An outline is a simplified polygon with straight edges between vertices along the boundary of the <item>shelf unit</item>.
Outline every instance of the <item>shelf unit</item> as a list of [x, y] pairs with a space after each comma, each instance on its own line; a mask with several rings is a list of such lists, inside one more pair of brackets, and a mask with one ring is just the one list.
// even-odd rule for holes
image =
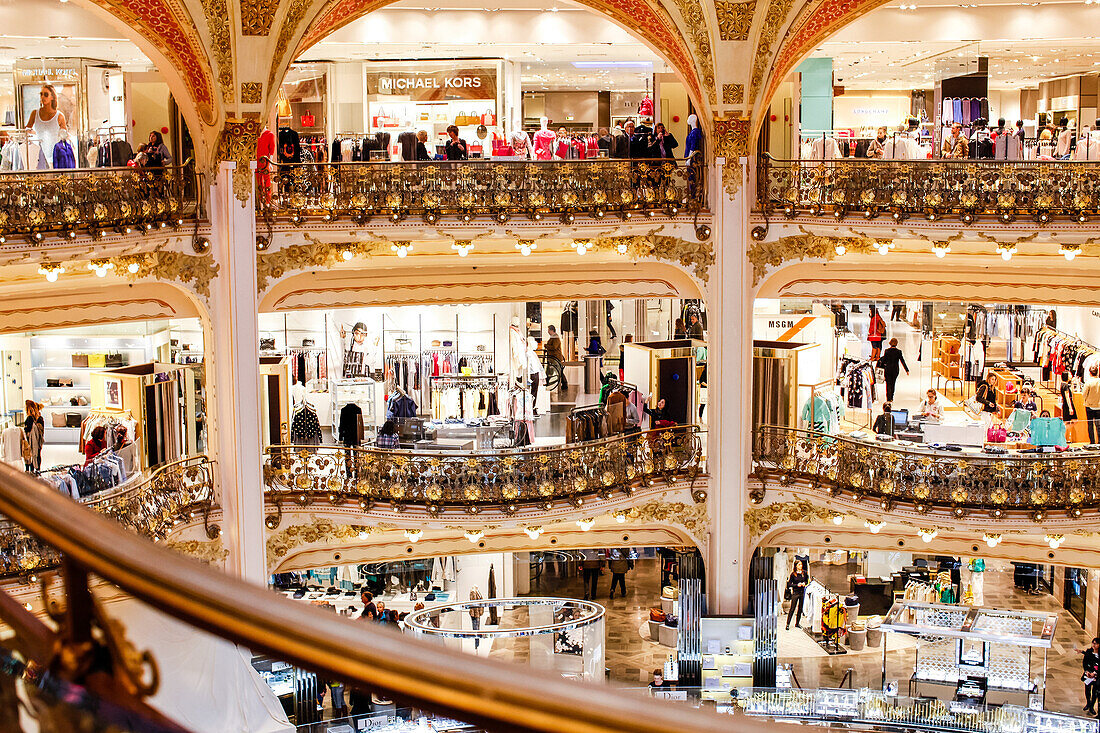
[[[1019, 378], [1011, 372], [995, 369], [991, 369], [988, 376], [996, 392], [996, 401], [999, 416], [1003, 419], [1011, 415], [1014, 409], [1013, 403], [1018, 399], [1021, 387]], [[1011, 385], [1012, 389], [1007, 388]]]
[[700, 620], [700, 632], [702, 655], [702, 699], [727, 700], [733, 689], [753, 686], [753, 665], [755, 648], [754, 621], [753, 617], [705, 617]]
[[[73, 354], [96, 353], [121, 353], [126, 364], [140, 363], [148, 358], [148, 347], [145, 337], [86, 337], [35, 336], [29, 340], [33, 399], [43, 405], [43, 414], [45, 425], [45, 443], [50, 444], [75, 444], [79, 442], [80, 427], [54, 427], [53, 420], [54, 413], [77, 413], [83, 418], [92, 407], [90, 377], [91, 373], [104, 371], [107, 367], [72, 367]], [[73, 387], [47, 387], [47, 379], [72, 379]], [[87, 405], [71, 405], [70, 398], [85, 397]], [[62, 404], [49, 404], [58, 400]]]
[[944, 381], [949, 387], [953, 382], [957, 382], [961, 392], [963, 387], [961, 357], [961, 340], [953, 336], [941, 336], [934, 337], [932, 344], [933, 348], [932, 373], [937, 379], [937, 385], [941, 387]]

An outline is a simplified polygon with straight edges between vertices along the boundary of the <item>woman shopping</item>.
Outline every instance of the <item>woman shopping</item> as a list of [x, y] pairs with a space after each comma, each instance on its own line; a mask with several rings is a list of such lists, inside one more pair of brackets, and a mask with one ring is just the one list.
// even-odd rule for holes
[[978, 385], [975, 394], [976, 409], [980, 410], [983, 425], [988, 428], [992, 425], [994, 415], [999, 415], [999, 410], [996, 400], [996, 391], [991, 382], [991, 378], [987, 375]]
[[881, 353], [881, 345], [886, 335], [886, 329], [885, 322], [873, 304], [870, 308], [870, 316], [867, 339], [871, 346], [871, 350], [870, 361], [877, 361]]
[[898, 347], [898, 338], [890, 338], [889, 346], [879, 359], [877, 366], [884, 370], [886, 382], [886, 400], [892, 402], [894, 399], [896, 382], [900, 374], [900, 369], [904, 368], [908, 376], [909, 370], [902, 352]]
[[805, 570], [802, 560], [796, 558], [793, 568], [786, 585], [785, 597], [791, 602], [787, 616], [786, 629], [790, 630], [791, 621], [794, 617], [796, 627], [800, 626], [804, 600], [805, 590], [808, 583], [808, 575]]

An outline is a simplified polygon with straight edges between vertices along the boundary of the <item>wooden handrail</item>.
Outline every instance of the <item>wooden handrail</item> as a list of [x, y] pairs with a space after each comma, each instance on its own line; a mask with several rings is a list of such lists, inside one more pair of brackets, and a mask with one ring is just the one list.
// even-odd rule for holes
[[[548, 673], [481, 658], [372, 625], [341, 618], [243, 582], [144, 539], [5, 464], [0, 467], [0, 512], [82, 567], [164, 613], [227, 640], [359, 687], [383, 691], [402, 702], [447, 714], [492, 730], [585, 733], [620, 731], [659, 733], [678, 731], [728, 733], [732, 719], [704, 711], [638, 698], [602, 685], [582, 685]], [[736, 730], [751, 733], [773, 730], [775, 724], [738, 719]]]

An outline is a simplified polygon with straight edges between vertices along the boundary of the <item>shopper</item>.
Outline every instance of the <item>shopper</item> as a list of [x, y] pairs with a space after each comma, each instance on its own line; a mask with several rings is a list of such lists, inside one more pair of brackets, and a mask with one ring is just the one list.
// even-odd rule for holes
[[790, 601], [786, 624], [786, 630], [790, 630], [791, 620], [795, 619], [796, 628], [800, 626], [803, 609], [805, 591], [809, 579], [801, 559], [796, 559], [791, 573], [788, 578], [785, 591], [785, 598]]
[[608, 128], [606, 127], [600, 127], [598, 130], [597, 146], [600, 151], [607, 151], [606, 155], [610, 158], [613, 145], [613, 138]]
[[584, 600], [594, 600], [597, 598], [598, 586], [598, 581], [603, 565], [603, 560], [599, 550], [583, 550], [581, 564]]
[[361, 598], [364, 608], [359, 618], [364, 620], [377, 621], [379, 616], [377, 606], [373, 600], [373, 594], [369, 591], [364, 590], [361, 594]]
[[1020, 149], [1023, 150], [1025, 139], [1024, 123], [1023, 120], [1017, 120], [1016, 125], [1016, 130], [1015, 134], [1019, 141]]
[[1013, 403], [1014, 409], [1020, 409], [1027, 410], [1033, 419], [1036, 415], [1038, 410], [1034, 391], [1028, 387], [1023, 387], [1020, 391], [1018, 398]]
[[888, 347], [879, 359], [877, 366], [885, 371], [887, 401], [893, 401], [895, 393], [896, 382], [900, 374], [900, 369], [904, 368], [907, 375], [910, 373], [902, 352], [898, 346], [898, 338], [891, 338]]
[[1091, 642], [1090, 647], [1083, 651], [1083, 668], [1082, 681], [1084, 685], [1086, 703], [1082, 710], [1094, 715], [1097, 713], [1095, 706], [1100, 697], [1097, 691], [1097, 676], [1100, 671], [1100, 638], [1094, 638]]
[[882, 159], [884, 152], [884, 147], [887, 137], [887, 129], [884, 125], [877, 129], [876, 137], [871, 140], [867, 149], [867, 157], [873, 159]]
[[1054, 309], [1050, 309], [1045, 319], [1044, 324], [1045, 326], [1053, 329], [1057, 329], [1057, 314]]
[[1071, 385], [1071, 377], [1069, 371], [1063, 371], [1060, 376], [1060, 391], [1062, 418], [1067, 424], [1078, 419], [1076, 408], [1073, 398], [1073, 393]]
[[[485, 606], [477, 604], [469, 606], [469, 610], [471, 629], [476, 632], [480, 630], [481, 624], [481, 620], [485, 610]], [[469, 601], [481, 601], [483, 597], [477, 586], [473, 586], [470, 591], [469, 596]], [[480, 637], [474, 637], [475, 650], [479, 649]]]
[[893, 301], [891, 308], [891, 322], [905, 322], [905, 312], [906, 310], [904, 301]]
[[943, 140], [941, 154], [942, 158], [955, 159], [969, 158], [969, 143], [966, 137], [962, 133], [962, 125], [957, 122], [952, 124], [950, 136]]
[[633, 334], [625, 334], [623, 343], [620, 343], [619, 348], [619, 364], [618, 368], [620, 381], [625, 380], [625, 362], [624, 364], [625, 351], [624, 344], [629, 343], [633, 343]]
[[870, 316], [867, 339], [871, 346], [871, 354], [870, 359], [877, 362], [881, 353], [881, 345], [886, 335], [886, 328], [885, 321], [879, 313], [874, 305], [870, 305]]
[[873, 426], [873, 431], [878, 435], [882, 435], [893, 436], [895, 431], [895, 421], [891, 409], [893, 405], [888, 401], [883, 404], [882, 413], [876, 417]]
[[107, 448], [105, 434], [106, 428], [102, 424], [93, 429], [89, 439], [85, 443], [84, 450], [85, 460], [84, 465], [86, 466], [98, 455]]
[[602, 345], [602, 341], [597, 330], [592, 328], [589, 333], [590, 340], [586, 350], [587, 356], [602, 356], [606, 353], [606, 349]]
[[705, 340], [704, 332], [697, 313], [693, 312], [689, 314], [688, 319], [689, 323], [686, 336], [690, 339]]
[[459, 128], [455, 125], [449, 125], [446, 130], [449, 138], [445, 145], [446, 158], [451, 161], [468, 159], [468, 149], [466, 141], [459, 137]]
[[162, 167], [169, 166], [173, 163], [173, 158], [167, 146], [164, 142], [161, 132], [157, 131], [151, 131], [148, 140], [148, 146], [146, 150], [148, 158], [145, 166], [156, 167]]
[[432, 157], [429, 153], [427, 148], [428, 138], [428, 133], [424, 130], [417, 131], [416, 159], [419, 161], [425, 161], [432, 160]]
[[616, 586], [620, 587], [621, 597], [625, 598], [626, 593], [625, 578], [627, 572], [633, 569], [633, 561], [629, 559], [630, 551], [626, 548], [614, 549], [608, 551], [609, 559], [608, 565], [612, 574], [609, 598], [613, 599], [614, 597]]
[[565, 358], [562, 349], [561, 340], [554, 325], [550, 324], [548, 327], [548, 333], [547, 340], [543, 346], [543, 351], [548, 361], [555, 361], [564, 364]]
[[652, 673], [652, 680], [649, 686], [651, 688], [665, 688], [669, 686], [667, 682], [665, 681], [662, 669], [654, 669]]
[[938, 400], [938, 396], [936, 390], [929, 388], [926, 393], [926, 399], [921, 402], [919, 409], [919, 416], [928, 420], [934, 420], [939, 421], [943, 419], [943, 409], [942, 405]]
[[1083, 399], [1088, 425], [1089, 441], [1093, 444], [1100, 443], [1100, 366], [1094, 364], [1089, 370], [1089, 377], [1085, 382]]
[[657, 123], [653, 131], [649, 136], [648, 149], [648, 157], [664, 159], [675, 157], [674, 149], [678, 146], [678, 142], [672, 134], [667, 132], [663, 123]]
[[41, 470], [41, 454], [44, 441], [44, 421], [41, 411], [42, 405], [32, 400], [25, 400], [25, 409], [24, 432], [28, 447], [24, 454], [25, 469], [30, 472], [37, 472]]
[[[999, 409], [996, 402], [996, 393], [995, 388], [992, 383], [992, 378], [988, 374], [978, 385], [975, 392], [975, 400], [980, 411], [983, 424], [988, 428], [992, 423], [993, 415], [999, 415]], [[1098, 384], [1097, 394], [1100, 399], [1100, 384]]]
[[683, 319], [677, 316], [674, 323], [673, 340], [681, 340], [687, 338], [687, 331]]
[[673, 420], [667, 407], [666, 399], [662, 398], [657, 400], [656, 407], [652, 408], [647, 405], [643, 406], [644, 412], [651, 417], [650, 429], [660, 429], [675, 426], [677, 423]]
[[635, 159], [643, 159], [647, 157], [648, 149], [648, 140], [645, 133], [637, 130], [633, 120], [628, 120], [624, 126], [624, 130], [630, 141], [630, 158]]
[[395, 449], [399, 447], [399, 437], [397, 433], [395, 424], [393, 420], [387, 420], [379, 430], [376, 437], [376, 447], [386, 449]]

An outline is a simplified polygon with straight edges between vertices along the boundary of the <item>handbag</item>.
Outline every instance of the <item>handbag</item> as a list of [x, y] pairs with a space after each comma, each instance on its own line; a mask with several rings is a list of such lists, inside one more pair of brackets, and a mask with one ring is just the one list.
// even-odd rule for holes
[[60, 380], [57, 378], [46, 378], [46, 384], [47, 388], [53, 388], [60, 387]]
[[66, 418], [65, 413], [59, 412], [51, 412], [51, 426], [56, 428], [66, 427]]
[[109, 353], [105, 355], [105, 367], [120, 367], [128, 365], [128, 359], [121, 353]]
[[79, 413], [65, 413], [65, 427], [74, 428], [80, 428], [82, 421], [82, 415]]
[[89, 356], [86, 354], [71, 354], [71, 366], [75, 368], [85, 368], [89, 366]]
[[784, 600], [788, 601], [792, 600], [792, 591], [789, 586], [785, 588], [784, 596]]
[[59, 378], [57, 386], [62, 387], [66, 387], [71, 388], [74, 386], [72, 378]]
[[480, 117], [480, 123], [489, 126], [495, 125], [496, 121], [495, 115], [493, 114], [492, 109], [487, 109], [485, 113]]
[[662, 623], [666, 621], [666, 615], [662, 609], [658, 608], [650, 608], [650, 620], [655, 622]]
[[88, 355], [88, 366], [94, 368], [104, 368], [106, 365], [106, 355], [102, 353], [94, 353]]

